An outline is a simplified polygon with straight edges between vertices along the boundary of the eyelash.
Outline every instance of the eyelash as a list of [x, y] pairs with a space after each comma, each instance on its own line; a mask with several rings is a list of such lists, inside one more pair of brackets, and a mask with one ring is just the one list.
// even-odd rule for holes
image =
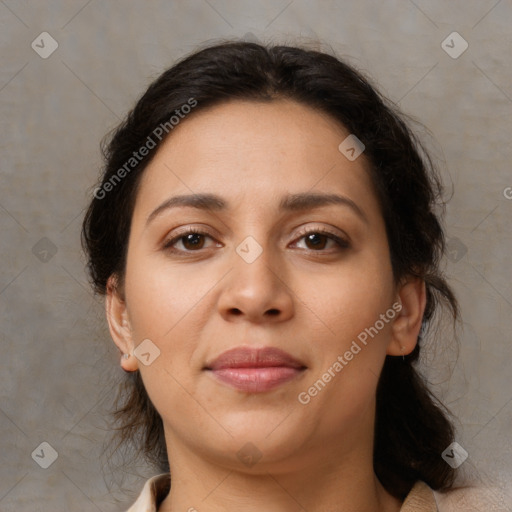
[[[175, 243], [190, 234], [195, 234], [209, 237], [213, 239], [212, 235], [209, 233], [193, 227], [188, 227], [185, 231], [165, 242], [163, 247], [164, 249], [174, 253], [180, 253], [189, 254], [202, 251], [200, 249], [196, 251], [186, 250], [178, 250], [172, 247]], [[312, 229], [308, 229], [301, 231], [298, 235], [298, 239], [302, 239], [310, 234], [319, 234], [327, 236], [328, 239], [332, 240], [337, 244], [339, 249], [347, 249], [349, 245], [348, 241], [336, 235], [330, 231], [324, 228], [314, 228]], [[317, 253], [321, 253], [325, 251], [325, 249], [318, 250], [310, 249], [304, 249], [310, 252]]]

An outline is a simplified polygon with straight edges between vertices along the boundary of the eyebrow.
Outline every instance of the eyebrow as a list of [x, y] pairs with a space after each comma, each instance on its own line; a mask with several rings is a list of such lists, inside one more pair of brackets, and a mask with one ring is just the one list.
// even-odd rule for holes
[[[338, 205], [348, 207], [367, 224], [369, 223], [368, 219], [363, 210], [352, 200], [348, 197], [336, 194], [316, 193], [307, 193], [289, 194], [283, 197], [279, 204], [279, 212], [303, 211], [330, 205]], [[146, 225], [148, 224], [163, 212], [173, 208], [182, 207], [189, 207], [204, 210], [222, 211], [229, 208], [229, 203], [219, 196], [211, 193], [199, 193], [197, 194], [180, 195], [171, 197], [158, 206], [147, 218]]]

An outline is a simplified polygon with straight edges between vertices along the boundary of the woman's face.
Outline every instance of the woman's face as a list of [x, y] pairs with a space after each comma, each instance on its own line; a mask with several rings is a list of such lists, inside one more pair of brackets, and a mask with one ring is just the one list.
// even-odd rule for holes
[[[392, 307], [400, 299], [393, 283], [385, 225], [362, 156], [350, 161], [337, 147], [350, 134], [327, 115], [291, 101], [281, 100], [267, 103], [235, 101], [195, 113], [175, 128], [144, 172], [136, 200], [129, 241], [123, 302], [124, 340], [117, 344], [139, 356], [127, 363], [138, 367], [150, 398], [163, 420], [169, 454], [185, 450], [230, 466], [254, 471], [311, 463], [311, 458], [355, 454], [354, 450], [371, 450], [375, 390], [386, 353], [400, 354], [394, 331], [401, 317]], [[272, 347], [289, 353], [301, 369], [275, 358], [258, 368], [233, 356], [217, 366], [212, 362], [225, 351], [242, 347], [253, 349]], [[205, 208], [170, 201], [184, 195], [189, 203], [203, 193], [218, 197]], [[343, 198], [335, 202], [324, 198], [335, 195]]]

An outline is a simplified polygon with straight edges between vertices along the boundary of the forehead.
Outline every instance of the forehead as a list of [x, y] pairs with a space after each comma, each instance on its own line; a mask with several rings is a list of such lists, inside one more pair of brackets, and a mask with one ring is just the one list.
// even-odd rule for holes
[[173, 194], [210, 193], [233, 199], [230, 203], [250, 207], [276, 207], [285, 193], [302, 193], [306, 192], [343, 193], [375, 214], [378, 209], [364, 154], [352, 162], [338, 149], [350, 133], [335, 119], [328, 114], [290, 100], [277, 100], [272, 102], [232, 101], [195, 112], [180, 122], [162, 144], [143, 174], [136, 203], [136, 212], [148, 216], [150, 209]]

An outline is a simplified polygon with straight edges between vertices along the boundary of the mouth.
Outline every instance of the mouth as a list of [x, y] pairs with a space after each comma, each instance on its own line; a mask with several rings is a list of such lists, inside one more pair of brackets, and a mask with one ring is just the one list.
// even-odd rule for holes
[[207, 371], [222, 383], [241, 391], [254, 393], [268, 391], [278, 387], [300, 376], [307, 367], [300, 361], [282, 350], [272, 347], [267, 347], [258, 349], [247, 347], [238, 347], [225, 352], [205, 366], [203, 370]]

